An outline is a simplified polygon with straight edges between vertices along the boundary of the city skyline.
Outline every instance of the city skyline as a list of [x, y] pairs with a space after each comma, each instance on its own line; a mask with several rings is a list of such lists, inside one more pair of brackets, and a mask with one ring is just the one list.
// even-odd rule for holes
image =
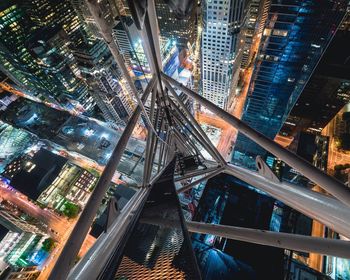
[[122, 0], [5, 0], [0, 3], [0, 180], [0, 279], [66, 279], [107, 278], [150, 279], [160, 275], [165, 279], [299, 279], [344, 280], [350, 278], [349, 230], [350, 200], [350, 89], [348, 37], [350, 33], [349, 9], [347, 1], [281, 0], [126, 1]]

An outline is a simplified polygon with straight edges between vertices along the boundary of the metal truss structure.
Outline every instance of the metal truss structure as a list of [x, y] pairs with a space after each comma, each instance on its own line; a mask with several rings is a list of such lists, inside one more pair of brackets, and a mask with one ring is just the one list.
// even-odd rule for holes
[[[176, 161], [175, 173], [171, 174], [171, 182], [183, 182], [188, 179], [195, 178], [193, 182], [183, 185], [175, 191], [179, 193], [188, 190], [201, 182], [221, 173], [226, 173], [234, 176], [263, 191], [300, 212], [320, 222], [346, 237], [350, 238], [350, 189], [341, 183], [253, 129], [244, 123], [162, 72], [162, 66], [160, 58], [159, 33], [154, 2], [149, 0], [143, 28], [140, 33], [153, 76], [141, 98], [138, 95], [133, 81], [112, 37], [110, 28], [103, 17], [97, 0], [87, 0], [88, 6], [102, 35], [119, 67], [122, 71], [138, 104], [129, 121], [101, 176], [99, 181], [69, 238], [53, 270], [49, 279], [111, 279], [115, 276], [106, 276], [106, 270], [111, 269], [110, 264], [122, 250], [126, 239], [132, 232], [155, 185], [169, 182], [169, 174], [164, 180], [164, 173], [172, 162]], [[328, 194], [323, 194], [287, 183], [279, 181], [260, 158], [256, 159], [257, 172], [227, 163], [212, 143], [188, 109], [185, 102], [189, 99], [193, 99], [252, 140], [285, 162], [325, 190]], [[148, 132], [144, 164], [143, 182], [138, 191], [83, 258], [75, 265], [77, 254], [91, 226], [97, 211], [125, 149], [132, 132], [142, 114], [144, 118]], [[185, 221], [181, 225], [186, 231], [210, 234], [243, 241], [300, 251], [350, 258], [350, 243], [345, 241], [236, 227]], [[171, 217], [163, 217], [155, 214], [144, 218], [144, 223], [177, 229], [181, 224], [176, 224]], [[181, 161], [196, 162], [189, 168], [186, 164], [181, 168]], [[151, 103], [148, 114], [144, 106], [147, 101]], [[211, 157], [203, 156], [204, 149]], [[120, 264], [120, 259], [116, 263], [116, 269]]]

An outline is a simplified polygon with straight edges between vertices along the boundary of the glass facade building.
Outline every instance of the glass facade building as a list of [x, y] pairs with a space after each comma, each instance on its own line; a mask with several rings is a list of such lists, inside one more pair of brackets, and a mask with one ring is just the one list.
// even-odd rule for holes
[[[266, 22], [256, 64], [254, 70], [245, 105], [242, 120], [255, 129], [272, 139], [276, 136], [311, 75], [320, 58], [334, 34], [345, 12], [344, 2], [323, 1], [312, 1], [288, 0], [282, 1], [272, 0], [270, 6], [267, 22]], [[267, 154], [263, 149], [239, 133], [232, 158], [233, 162], [255, 169], [255, 156]]]

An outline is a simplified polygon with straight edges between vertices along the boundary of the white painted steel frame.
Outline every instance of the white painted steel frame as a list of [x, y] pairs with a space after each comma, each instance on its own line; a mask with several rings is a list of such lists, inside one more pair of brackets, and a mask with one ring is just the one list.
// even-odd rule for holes
[[278, 144], [252, 128], [237, 118], [220, 108], [214, 104], [172, 78], [162, 73], [162, 78], [201, 104], [214, 113], [224, 121], [230, 124], [240, 132], [265, 149], [275, 155], [286, 163], [305, 176], [348, 206], [350, 208], [350, 189], [339, 181], [323, 172], [308, 162]]
[[302, 235], [268, 231], [255, 229], [231, 226], [193, 222], [188, 221], [186, 224], [188, 230], [191, 232], [206, 234], [210, 234], [221, 237], [252, 243], [269, 246], [310, 253], [311, 252], [326, 255], [336, 256], [338, 257], [350, 259], [350, 242], [346, 241], [316, 237]]

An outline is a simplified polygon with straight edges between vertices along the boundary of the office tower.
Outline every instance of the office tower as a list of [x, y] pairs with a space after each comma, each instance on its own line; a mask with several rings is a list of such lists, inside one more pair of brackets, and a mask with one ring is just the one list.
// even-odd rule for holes
[[9, 277], [6, 279], [11, 280], [34, 280], [38, 278], [40, 274], [40, 271], [35, 267], [27, 267], [25, 268], [21, 268], [20, 270], [16, 271], [10, 272]]
[[13, 207], [0, 204], [0, 223], [6, 226], [10, 231], [17, 232], [23, 231], [37, 234], [41, 235], [45, 235], [45, 234], [42, 228], [33, 222], [26, 221], [22, 218], [19, 216], [15, 214], [19, 213], [14, 211]]
[[[144, 49], [142, 40], [136, 26], [131, 17], [127, 16], [121, 16], [117, 18], [116, 24], [112, 30], [113, 37], [118, 46], [119, 50], [123, 57], [128, 67], [132, 70], [139, 81], [148, 80], [151, 72]], [[179, 52], [175, 40], [168, 38], [160, 38], [160, 50], [162, 62], [165, 71], [168, 75], [172, 76], [179, 66]]]
[[143, 49], [142, 43], [139, 32], [131, 17], [129, 16], [120, 16], [116, 18], [116, 23], [113, 28], [112, 33], [113, 37], [117, 44], [120, 52], [123, 56], [124, 60], [129, 68], [132, 69], [136, 76], [142, 75], [146, 73], [150, 73], [150, 70], [146, 56]]
[[197, 10], [196, 3], [193, 4], [193, 8], [190, 15], [184, 19], [179, 20], [175, 15], [170, 9], [166, 1], [162, 0], [156, 0], [155, 3], [156, 10], [160, 32], [161, 37], [166, 40], [174, 40], [180, 49], [185, 48], [192, 48], [196, 38]]
[[[30, 96], [35, 96], [44, 101], [54, 105], [60, 106], [67, 110], [71, 110], [76, 113], [80, 113], [90, 110], [94, 104], [88, 93], [86, 85], [78, 76], [71, 53], [67, 47], [69, 40], [69, 36], [73, 36], [74, 32], [78, 27], [78, 23], [77, 19], [74, 15], [72, 8], [67, 7], [67, 3], [62, 7], [59, 6], [64, 2], [51, 3], [52, 2], [42, 1], [12, 3], [11, 1], [6, 1], [1, 4], [0, 8], [2, 12], [0, 19], [2, 26], [0, 32], [2, 37], [5, 38], [0, 44], [0, 59], [1, 63], [0, 68], [24, 93]], [[38, 9], [42, 11], [39, 15], [30, 13]]]
[[[93, 36], [97, 38], [102, 38], [97, 27], [96, 26], [95, 22], [84, 0], [70, 0], [71, 5], [73, 6], [74, 10], [78, 17], [81, 23], [82, 22], [87, 27], [86, 29], [88, 34]], [[99, 2], [100, 4], [101, 11], [103, 14], [109, 25], [113, 26], [114, 24], [114, 17], [118, 16], [115, 6], [115, 5], [111, 2], [115, 0], [103, 0]]]
[[33, 23], [33, 29], [48, 28], [46, 27], [57, 28], [61, 28], [69, 35], [73, 32], [78, 28], [79, 28], [80, 24], [77, 14], [73, 10], [69, 0], [32, 0], [34, 1], [23, 0], [20, 5], [25, 9], [28, 16]]
[[0, 155], [0, 174], [7, 164], [20, 155], [25, 152], [27, 148], [31, 146], [35, 141], [35, 137], [27, 132], [23, 130], [15, 128], [7, 124], [0, 121], [0, 148], [1, 146]]
[[203, 22], [204, 24], [202, 38], [202, 53], [201, 61], [202, 69], [201, 74], [202, 76], [201, 95], [221, 108], [225, 108], [230, 93], [233, 76], [237, 75], [240, 62], [238, 56], [239, 32], [244, 15], [244, 9], [245, 1], [238, 0], [222, 1], [213, 0], [213, 1], [203, 1]]
[[[263, 279], [279, 280], [283, 278], [283, 274], [284, 250], [267, 246], [255, 246], [251, 244], [204, 234], [194, 233], [192, 236], [192, 244], [195, 250], [202, 273], [203, 279], [212, 279], [214, 275], [222, 275], [222, 279], [257, 279], [252, 275], [258, 275]], [[243, 182], [234, 177], [222, 174], [208, 181], [202, 195], [193, 220], [207, 223], [228, 225], [260, 229], [269, 231], [273, 212], [275, 200], [246, 186]], [[218, 266], [214, 265], [216, 258], [224, 258], [226, 261], [224, 266]], [[268, 255], [270, 258], [263, 258]], [[249, 204], [249, 209], [245, 208]]]
[[25, 44], [28, 37], [30, 22], [23, 10], [18, 4], [14, 4], [10, 1], [6, 1], [1, 3], [0, 9], [1, 11], [0, 23], [2, 27], [0, 31], [1, 37], [5, 39], [0, 42], [0, 64], [1, 70], [5, 73], [17, 84], [26, 89], [33, 94], [41, 98], [50, 102], [57, 103], [55, 96], [57, 93], [58, 85], [54, 82], [55, 78], [45, 74], [45, 72], [35, 61]]
[[259, 30], [259, 25], [261, 18], [263, 6], [262, 4], [267, 1], [251, 0], [247, 9], [247, 15], [244, 26], [242, 30], [243, 34], [242, 35], [244, 41], [241, 66], [243, 68], [247, 68], [255, 54], [251, 52], [251, 48], [254, 41], [254, 38], [257, 34]]
[[340, 25], [332, 41], [328, 47], [300, 96], [296, 102], [279, 133], [281, 136], [295, 137], [301, 131], [319, 134], [321, 131], [350, 100], [350, 66], [347, 61], [350, 54], [350, 49], [347, 47], [350, 40], [350, 32], [349, 27], [350, 25], [349, 16], [346, 17]]
[[57, 94], [58, 99], [64, 104], [64, 108], [75, 114], [83, 113], [92, 109], [95, 104], [88, 92], [88, 88], [86, 82], [78, 76], [76, 61], [75, 62], [71, 51], [67, 47], [66, 33], [61, 30], [46, 28], [45, 29], [41, 29], [34, 33], [27, 43], [29, 49], [38, 63], [43, 67], [48, 75], [54, 76], [57, 80], [57, 83], [62, 83], [62, 89]]
[[43, 192], [52, 184], [61, 171], [67, 160], [64, 158], [44, 149], [40, 149], [33, 157], [25, 156], [20, 157], [9, 163], [2, 174], [2, 176], [10, 179], [10, 185], [32, 200], [36, 201], [41, 194]]
[[14, 269], [31, 266], [34, 266], [29, 259], [41, 248], [41, 243], [46, 236], [40, 229], [33, 225], [26, 223], [19, 217], [17, 217], [5, 210], [1, 209], [0, 212], [0, 249], [0, 259]]
[[83, 77], [90, 87], [90, 93], [101, 110], [106, 121], [113, 127], [124, 124], [132, 111], [133, 105], [133, 101], [131, 97], [120, 72], [116, 64], [113, 60], [112, 56], [106, 44], [102, 41], [98, 39], [89, 39], [74, 47], [73, 53], [81, 73]]
[[[295, 5], [290, 6], [288, 1], [271, 1], [268, 17], [265, 26], [256, 64], [249, 89], [242, 120], [271, 139], [277, 134], [306, 84], [313, 70], [331, 39], [345, 12], [343, 3], [335, 4], [330, 1], [296, 1]], [[235, 146], [232, 161], [255, 169], [255, 156], [260, 155], [265, 156], [264, 150], [239, 133]]]

